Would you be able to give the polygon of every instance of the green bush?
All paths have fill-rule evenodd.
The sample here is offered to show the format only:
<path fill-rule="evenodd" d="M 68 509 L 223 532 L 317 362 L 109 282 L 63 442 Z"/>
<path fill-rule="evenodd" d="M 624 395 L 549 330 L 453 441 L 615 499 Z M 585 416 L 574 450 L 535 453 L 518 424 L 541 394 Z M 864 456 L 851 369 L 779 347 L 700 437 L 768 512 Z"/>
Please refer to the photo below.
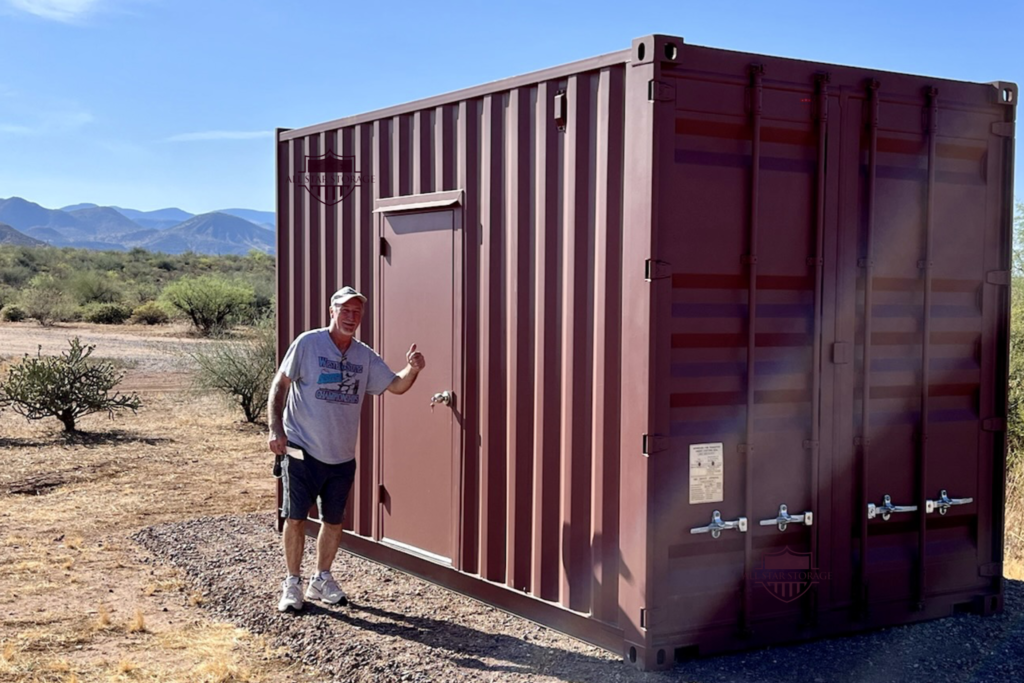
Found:
<path fill-rule="evenodd" d="M 122 300 L 123 295 L 121 286 L 111 273 L 103 273 L 93 270 L 79 272 L 70 276 L 67 285 L 69 292 L 80 306 L 92 303 L 114 303 Z"/>
<path fill-rule="evenodd" d="M 124 373 L 116 371 L 110 362 L 90 362 L 89 358 L 95 349 L 94 345 L 83 346 L 78 337 L 69 340 L 70 348 L 59 356 L 25 356 L 23 360 L 9 368 L 6 379 L 0 386 L 0 405 L 10 406 L 15 412 L 31 420 L 55 417 L 61 421 L 66 432 L 76 433 L 77 419 L 88 414 L 106 411 L 112 418 L 115 411 L 130 410 L 134 413 L 142 404 L 137 394 L 125 395 L 110 392 L 124 378 Z"/>
<path fill-rule="evenodd" d="M 267 408 L 269 386 L 276 370 L 276 352 L 274 328 L 271 324 L 262 324 L 256 331 L 254 337 L 238 342 L 213 342 L 199 346 L 196 350 L 190 353 L 198 368 L 195 378 L 195 387 L 202 391 L 215 391 L 221 393 L 231 402 L 240 406 L 246 421 L 251 423 L 261 421 Z"/>
<path fill-rule="evenodd" d="M 117 303 L 95 303 L 87 305 L 83 309 L 83 319 L 90 323 L 107 324 L 122 324 L 132 316 L 133 310 L 128 305 Z"/>
<path fill-rule="evenodd" d="M 170 318 L 166 311 L 155 301 L 149 301 L 135 308 L 129 321 L 134 324 L 144 324 L 149 325 L 166 324 Z"/>
<path fill-rule="evenodd" d="M 64 292 L 57 280 L 50 274 L 40 274 L 33 278 L 28 288 L 23 290 L 19 298 L 19 303 L 29 317 L 36 319 L 40 325 L 48 326 L 56 322 L 72 321 L 76 315 L 76 306 L 70 296 Z"/>
<path fill-rule="evenodd" d="M 0 317 L 7 322 L 20 322 L 24 320 L 28 317 L 24 309 L 14 304 L 8 304 L 0 312 Z"/>
<path fill-rule="evenodd" d="M 208 336 L 226 329 L 234 317 L 244 314 L 251 305 L 253 298 L 253 288 L 247 284 L 234 282 L 218 276 L 203 276 L 199 277 L 184 277 L 168 285 L 162 293 L 162 299 L 188 317 L 194 327 L 201 335 Z"/>

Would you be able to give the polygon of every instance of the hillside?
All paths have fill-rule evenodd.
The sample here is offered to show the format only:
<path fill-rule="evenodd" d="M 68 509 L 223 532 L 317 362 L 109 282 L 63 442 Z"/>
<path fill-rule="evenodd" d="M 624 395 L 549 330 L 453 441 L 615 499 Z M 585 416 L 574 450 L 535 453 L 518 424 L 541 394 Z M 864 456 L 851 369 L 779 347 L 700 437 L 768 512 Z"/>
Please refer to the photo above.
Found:
<path fill-rule="evenodd" d="M 126 217 L 121 213 L 110 207 L 93 207 L 73 210 L 68 212 L 73 216 L 87 229 L 91 231 L 92 235 L 99 237 L 137 232 L 143 227 Z"/>
<path fill-rule="evenodd" d="M 18 197 L 0 200 L 0 221 L 9 225 L 19 231 L 24 231 L 33 227 L 46 227 L 64 230 L 77 231 L 88 235 L 88 230 L 71 214 L 58 210 L 47 209 L 37 204 Z"/>
<path fill-rule="evenodd" d="M 114 206 L 101 206 L 86 202 L 66 206 L 61 209 L 48 209 L 18 196 L 0 200 L 0 220 L 23 235 L 53 246 L 107 251 L 112 250 L 125 251 L 136 247 L 169 253 L 182 253 L 186 251 L 214 254 L 246 254 L 253 248 L 270 254 L 274 251 L 276 217 L 274 213 L 241 208 L 218 211 L 196 216 L 176 207 L 145 211 Z"/>
<path fill-rule="evenodd" d="M 243 255 L 254 249 L 268 253 L 275 253 L 275 233 L 241 218 L 218 212 L 213 212 L 194 217 L 172 228 L 163 231 L 135 245 L 148 250 L 176 254 L 188 251 L 212 254 L 236 254 Z"/>
<path fill-rule="evenodd" d="M 42 246 L 46 243 L 22 233 L 6 223 L 0 223 L 0 244 L 23 246 Z"/>

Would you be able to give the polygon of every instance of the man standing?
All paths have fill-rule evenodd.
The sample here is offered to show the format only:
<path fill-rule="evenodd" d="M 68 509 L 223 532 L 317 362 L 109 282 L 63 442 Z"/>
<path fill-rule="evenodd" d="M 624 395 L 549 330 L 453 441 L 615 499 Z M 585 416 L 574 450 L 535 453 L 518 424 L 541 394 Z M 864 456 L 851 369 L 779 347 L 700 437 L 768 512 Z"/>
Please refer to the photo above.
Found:
<path fill-rule="evenodd" d="M 283 500 L 281 514 L 285 519 L 283 546 L 288 575 L 283 584 L 278 611 L 302 609 L 301 564 L 305 539 L 304 524 L 313 501 L 317 502 L 321 524 L 316 546 L 316 570 L 305 592 L 305 599 L 345 605 L 348 598 L 329 572 L 341 541 L 343 513 L 355 473 L 355 445 L 364 394 L 381 395 L 385 390 L 401 395 L 410 389 L 426 362 L 414 343 L 407 352 L 407 366 L 395 374 L 373 350 L 353 337 L 363 316 L 366 297 L 347 285 L 332 295 L 329 308 L 330 326 L 303 333 L 292 342 L 272 383 L 269 396 L 269 448 L 275 455 L 286 456 L 282 462 Z"/>

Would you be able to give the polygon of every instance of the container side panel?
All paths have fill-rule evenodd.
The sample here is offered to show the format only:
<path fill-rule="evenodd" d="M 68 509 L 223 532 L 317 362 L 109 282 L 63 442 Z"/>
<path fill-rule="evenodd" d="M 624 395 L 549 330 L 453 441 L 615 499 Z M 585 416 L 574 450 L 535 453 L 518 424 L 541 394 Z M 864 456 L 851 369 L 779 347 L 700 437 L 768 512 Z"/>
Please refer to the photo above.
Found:
<path fill-rule="evenodd" d="M 382 200 L 410 196 L 413 202 L 443 190 L 462 190 L 460 205 L 453 214 L 458 301 L 453 302 L 453 355 L 460 461 L 455 463 L 451 567 L 613 625 L 617 623 L 620 567 L 618 494 L 621 384 L 622 273 L 626 72 L 623 65 L 601 64 L 599 69 L 463 101 L 402 112 L 340 128 L 321 128 L 280 144 L 280 177 L 303 173 L 308 158 L 342 157 L 358 177 L 339 203 L 325 204 L 294 183 L 278 186 L 282 229 L 279 239 L 282 349 L 298 333 L 327 321 L 325 310 L 331 290 L 350 283 L 376 302 L 382 262 L 390 248 L 378 232 L 389 214 L 374 213 Z M 410 489 L 398 467 L 381 482 L 381 448 L 387 437 L 378 399 L 366 402 L 357 449 L 358 468 L 346 528 L 368 543 L 381 542 L 387 522 L 395 535 L 405 533 L 387 513 L 388 493 Z M 365 315 L 359 337 L 377 348 L 377 320 Z M 431 272 L 401 272 L 389 278 L 411 288 L 418 277 L 428 286 Z M 408 303 L 379 301 L 393 311 Z"/>
<path fill-rule="evenodd" d="M 478 359 L 480 344 L 479 322 L 481 301 L 479 288 L 481 225 L 481 195 L 480 191 L 481 155 L 480 100 L 469 100 L 460 104 L 458 112 L 457 165 L 457 183 L 465 191 L 464 226 L 464 313 L 462 329 L 464 337 L 464 396 L 461 402 L 464 422 L 463 444 L 462 524 L 460 546 L 461 556 L 459 566 L 462 571 L 475 574 L 480 572 L 479 536 L 480 532 L 480 457 L 481 451 L 479 406 L 477 388 L 480 382 L 481 370 Z"/>
<path fill-rule="evenodd" d="M 560 322 L 556 299 L 558 289 L 559 181 L 559 142 L 562 136 L 553 123 L 554 104 L 559 87 L 554 81 L 538 85 L 535 107 L 535 147 L 533 256 L 536 266 L 534 270 L 533 303 L 535 364 L 534 373 L 534 409 L 532 510 L 533 556 L 531 566 L 531 582 L 533 594 L 545 600 L 554 602 L 558 599 L 559 519 L 558 515 L 560 379 L 558 355 Z"/>
<path fill-rule="evenodd" d="M 533 334 L 530 310 L 532 272 L 530 254 L 533 154 L 531 137 L 535 91 L 529 87 L 510 92 L 508 116 L 507 151 L 508 164 L 507 185 L 508 189 L 507 218 L 506 282 L 507 382 L 507 515 L 508 552 L 506 559 L 506 582 L 510 587 L 523 591 L 530 590 L 532 496 L 533 364 Z"/>
<path fill-rule="evenodd" d="M 506 421 L 504 299 L 504 255 L 506 237 L 504 220 L 505 192 L 505 172 L 504 119 L 506 111 L 506 96 L 502 94 L 484 97 L 482 109 L 481 216 L 482 246 L 479 288 L 481 293 L 479 362 L 482 372 L 479 399 L 481 422 L 481 521 L 480 525 L 481 575 L 488 580 L 503 582 L 505 577 L 506 530 Z"/>
<path fill-rule="evenodd" d="M 617 70 L 602 70 L 597 91 L 596 116 L 595 206 L 594 287 L 593 417 L 591 434 L 593 495 L 591 512 L 592 582 L 592 616 L 600 621 L 615 623 L 618 619 L 619 501 L 619 458 L 621 373 L 619 369 L 622 275 L 621 271 L 623 178 L 622 173 L 624 134 L 623 71 Z"/>
<path fill-rule="evenodd" d="M 565 162 L 564 241 L 562 275 L 562 368 L 561 484 L 562 552 L 560 602 L 578 611 L 589 610 L 590 522 L 590 445 L 587 438 L 591 416 L 589 363 L 590 341 L 588 327 L 592 320 L 590 308 L 592 290 L 589 264 L 591 260 L 592 208 L 590 175 L 592 146 L 591 75 L 585 74 L 570 78 L 568 90 L 568 127 L 566 133 Z"/>

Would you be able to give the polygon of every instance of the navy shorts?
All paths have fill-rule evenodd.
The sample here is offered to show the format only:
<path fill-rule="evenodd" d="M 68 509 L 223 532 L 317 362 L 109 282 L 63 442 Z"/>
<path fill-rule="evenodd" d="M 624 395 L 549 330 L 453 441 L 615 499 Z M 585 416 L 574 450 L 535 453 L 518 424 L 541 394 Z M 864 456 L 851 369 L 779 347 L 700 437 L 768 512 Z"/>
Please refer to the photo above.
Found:
<path fill-rule="evenodd" d="M 347 500 L 354 478 L 356 467 L 355 460 L 339 464 L 326 464 L 305 453 L 303 460 L 289 455 L 282 460 L 282 485 L 283 489 L 281 517 L 291 519 L 305 520 L 315 499 L 317 504 L 320 519 L 327 524 L 342 524 Z"/>

